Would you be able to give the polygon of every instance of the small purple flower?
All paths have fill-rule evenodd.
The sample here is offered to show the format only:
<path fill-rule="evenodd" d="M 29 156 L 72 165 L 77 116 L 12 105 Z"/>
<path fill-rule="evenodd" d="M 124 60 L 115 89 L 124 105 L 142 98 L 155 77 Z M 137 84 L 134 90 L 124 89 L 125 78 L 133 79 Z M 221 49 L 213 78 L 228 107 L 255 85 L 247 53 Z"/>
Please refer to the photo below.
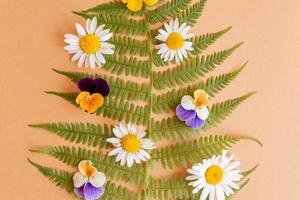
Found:
<path fill-rule="evenodd" d="M 90 93 L 91 94 L 98 93 L 105 97 L 110 93 L 110 88 L 108 84 L 104 79 L 100 78 L 93 79 L 91 78 L 84 78 L 80 80 L 79 80 L 77 84 L 79 89 L 82 91 L 86 91 Z"/>
<path fill-rule="evenodd" d="M 194 98 L 188 95 L 182 97 L 181 102 L 181 104 L 177 106 L 176 110 L 176 114 L 178 118 L 182 121 L 183 121 L 190 127 L 194 129 L 202 128 L 204 126 L 205 122 L 205 121 L 208 117 L 209 113 L 207 106 L 209 100 L 208 99 L 208 95 L 205 91 L 201 90 L 196 90 L 194 93 Z"/>
<path fill-rule="evenodd" d="M 74 192 L 77 196 L 86 200 L 96 200 L 100 198 L 104 193 L 105 190 L 103 186 L 105 183 L 106 179 L 105 175 L 101 172 L 98 172 L 96 168 L 93 166 L 91 161 L 87 160 L 84 160 L 80 162 L 78 166 L 79 172 L 75 173 L 73 177 L 74 188 Z"/>

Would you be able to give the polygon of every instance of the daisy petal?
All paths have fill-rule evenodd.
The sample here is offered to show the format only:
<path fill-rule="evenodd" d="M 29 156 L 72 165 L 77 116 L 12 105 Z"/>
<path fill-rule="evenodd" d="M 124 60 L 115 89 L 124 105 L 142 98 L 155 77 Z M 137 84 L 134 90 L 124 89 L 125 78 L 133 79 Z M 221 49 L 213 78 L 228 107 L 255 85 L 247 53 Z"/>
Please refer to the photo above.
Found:
<path fill-rule="evenodd" d="M 76 28 L 79 35 L 82 36 L 86 35 L 86 31 L 84 29 L 80 24 L 76 23 Z"/>

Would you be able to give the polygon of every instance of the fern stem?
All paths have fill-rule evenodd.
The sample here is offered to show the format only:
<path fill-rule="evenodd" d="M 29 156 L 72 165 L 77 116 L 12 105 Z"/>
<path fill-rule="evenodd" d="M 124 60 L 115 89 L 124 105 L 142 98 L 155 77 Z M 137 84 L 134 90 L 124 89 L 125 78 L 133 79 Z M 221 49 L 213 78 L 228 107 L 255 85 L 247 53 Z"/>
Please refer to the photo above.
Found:
<path fill-rule="evenodd" d="M 150 89 L 149 108 L 148 132 L 148 138 L 151 139 L 152 139 L 152 133 L 151 135 L 152 130 L 151 126 L 152 122 L 151 123 L 152 118 L 151 115 L 152 117 L 153 95 L 153 53 L 152 48 L 153 50 L 152 36 L 150 28 L 150 26 L 149 11 L 145 5 L 145 19 L 148 33 L 147 33 L 149 41 L 151 41 L 149 45 L 150 50 L 149 52 L 150 70 L 149 68 L 150 74 L 149 81 Z M 150 174 L 150 168 L 152 159 L 150 159 L 147 163 L 146 161 L 145 170 L 145 180 L 144 191 L 145 191 L 144 195 L 144 199 L 147 200 L 149 199 L 150 200 L 148 186 L 149 186 Z"/>

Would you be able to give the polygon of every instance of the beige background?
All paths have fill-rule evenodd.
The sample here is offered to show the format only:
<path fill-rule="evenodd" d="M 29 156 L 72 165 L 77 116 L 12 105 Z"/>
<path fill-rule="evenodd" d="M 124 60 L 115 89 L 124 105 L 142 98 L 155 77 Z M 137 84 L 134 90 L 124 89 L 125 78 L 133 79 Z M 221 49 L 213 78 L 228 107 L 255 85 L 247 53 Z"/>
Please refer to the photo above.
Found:
<path fill-rule="evenodd" d="M 226 48 L 239 41 L 246 41 L 244 45 L 216 71 L 224 72 L 232 69 L 246 60 L 250 60 L 249 65 L 237 79 L 216 98 L 219 100 L 236 96 L 251 90 L 258 90 L 257 94 L 241 106 L 224 122 L 217 128 L 213 129 L 209 133 L 221 133 L 249 135 L 260 139 L 264 144 L 264 148 L 260 148 L 252 142 L 244 141 L 235 146 L 232 150 L 242 162 L 242 168 L 246 169 L 260 162 L 260 167 L 252 176 L 249 186 L 238 194 L 236 199 L 249 200 L 299 200 L 300 161 L 299 150 L 300 141 L 299 115 L 300 89 L 300 62 L 299 58 L 300 48 L 300 0 L 209 0 L 203 15 L 193 31 L 198 34 L 216 31 L 231 25 L 234 28 L 209 50 Z M 0 199 L 48 200 L 71 199 L 70 195 L 54 186 L 26 162 L 27 156 L 39 163 L 52 166 L 64 166 L 55 160 L 47 157 L 30 153 L 26 150 L 53 145 L 66 144 L 63 140 L 44 131 L 28 128 L 25 124 L 42 122 L 75 121 L 90 121 L 97 122 L 99 118 L 83 114 L 82 112 L 61 99 L 44 94 L 43 90 L 73 91 L 74 85 L 66 79 L 50 71 L 52 67 L 65 70 L 79 70 L 71 63 L 68 55 L 63 51 L 63 33 L 74 32 L 74 23 L 78 21 L 83 23 L 82 19 L 74 15 L 69 11 L 89 8 L 101 2 L 97 0 L 66 0 L 62 1 L 54 0 L 0 0 L 0 64 L 1 68 L 0 77 L 0 119 L 0 150 L 1 154 L 0 167 L 1 178 L 0 185 Z"/>

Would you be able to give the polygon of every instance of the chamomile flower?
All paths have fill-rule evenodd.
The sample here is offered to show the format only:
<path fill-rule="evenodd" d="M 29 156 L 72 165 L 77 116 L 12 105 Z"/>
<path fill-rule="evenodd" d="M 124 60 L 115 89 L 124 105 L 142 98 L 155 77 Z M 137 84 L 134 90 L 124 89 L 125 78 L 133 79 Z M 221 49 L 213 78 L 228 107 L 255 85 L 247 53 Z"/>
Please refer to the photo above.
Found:
<path fill-rule="evenodd" d="M 229 196 L 234 193 L 233 189 L 239 189 L 239 185 L 237 183 L 243 177 L 240 170 L 236 169 L 241 163 L 237 161 L 233 161 L 234 156 L 227 157 L 227 151 L 222 151 L 222 155 L 217 156 L 213 156 L 213 157 L 207 160 L 203 160 L 201 164 L 194 165 L 192 168 L 187 170 L 191 175 L 185 178 L 189 181 L 193 181 L 189 183 L 193 188 L 193 194 L 197 193 L 201 191 L 200 200 L 207 200 L 205 199 L 214 200 L 225 200 L 225 196 Z"/>
<path fill-rule="evenodd" d="M 97 27 L 97 19 L 95 16 L 92 20 L 88 19 L 86 23 L 86 30 L 80 24 L 76 23 L 76 27 L 78 34 L 78 36 L 71 34 L 65 34 L 65 41 L 68 45 L 63 48 L 70 54 L 74 54 L 71 60 L 74 62 L 78 60 L 78 68 L 83 66 L 88 67 L 95 68 L 96 66 L 101 67 L 106 61 L 103 54 L 113 54 L 115 46 L 107 42 L 112 36 L 109 29 L 104 29 L 104 25 Z"/>
<path fill-rule="evenodd" d="M 127 162 L 127 166 L 130 167 L 135 163 L 139 164 L 143 161 L 150 159 L 150 154 L 144 150 L 151 150 L 156 148 L 154 143 L 149 139 L 142 139 L 147 134 L 143 129 L 138 129 L 134 126 L 129 124 L 125 126 L 121 124 L 113 128 L 113 132 L 116 137 L 112 138 L 108 138 L 106 141 L 112 144 L 116 148 L 108 153 L 108 156 L 112 156 L 117 155 L 116 162 L 120 162 L 123 167 Z"/>
<path fill-rule="evenodd" d="M 178 63 L 183 60 L 183 59 L 188 57 L 188 51 L 193 51 L 192 42 L 186 40 L 191 38 L 194 34 L 188 33 L 191 28 L 191 27 L 186 24 L 188 23 L 184 23 L 179 26 L 179 23 L 177 17 L 175 20 L 171 20 L 169 24 L 167 23 L 164 24 L 165 30 L 161 29 L 159 29 L 159 33 L 155 38 L 163 43 L 160 44 L 155 46 L 156 49 L 158 49 L 158 53 L 165 62 L 174 60 L 175 58 L 176 63 Z"/>

